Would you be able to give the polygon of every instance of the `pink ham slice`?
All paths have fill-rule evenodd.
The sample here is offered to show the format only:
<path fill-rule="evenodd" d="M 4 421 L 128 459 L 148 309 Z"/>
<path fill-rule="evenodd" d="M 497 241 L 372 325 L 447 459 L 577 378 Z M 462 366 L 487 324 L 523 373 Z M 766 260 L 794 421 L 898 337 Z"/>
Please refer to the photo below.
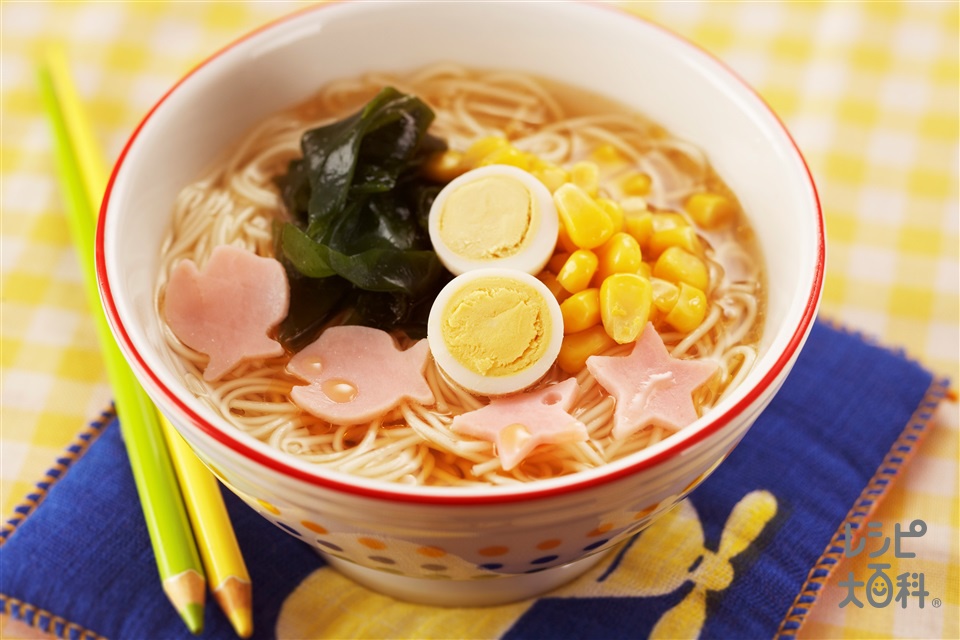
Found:
<path fill-rule="evenodd" d="M 705 360 L 685 360 L 672 357 L 652 324 L 648 323 L 628 356 L 589 356 L 586 361 L 586 367 L 602 387 L 616 399 L 612 436 L 617 439 L 627 438 L 647 425 L 660 426 L 672 432 L 678 431 L 698 419 L 698 414 L 692 398 L 692 393 L 711 378 L 719 369 L 717 362 Z"/>
<path fill-rule="evenodd" d="M 201 272 L 191 260 L 182 260 L 174 269 L 166 288 L 163 308 L 166 319 L 174 334 L 187 346 L 210 357 L 203 376 L 206 381 L 215 381 L 242 362 L 282 355 L 284 348 L 268 335 L 286 316 L 289 304 L 289 288 L 283 267 L 277 260 L 260 256 L 241 248 L 224 245 L 216 248 Z"/>
<path fill-rule="evenodd" d="M 450 428 L 455 432 L 462 433 L 493 442 L 504 470 L 508 471 L 514 468 L 540 444 L 559 444 L 584 441 L 588 439 L 587 427 L 567 412 L 573 407 L 580 392 L 579 386 L 575 378 L 568 378 L 562 382 L 531 391 L 495 398 L 487 406 L 454 417 Z"/>
<path fill-rule="evenodd" d="M 423 375 L 430 348 L 425 340 L 421 340 L 405 351 L 401 351 L 392 337 L 382 330 L 360 326 L 337 326 L 325 330 L 318 339 L 291 358 L 286 370 L 311 384 L 292 388 L 291 398 L 304 411 L 335 424 L 358 424 L 370 421 L 385 414 L 407 398 L 424 405 L 434 404 L 434 396 Z"/>

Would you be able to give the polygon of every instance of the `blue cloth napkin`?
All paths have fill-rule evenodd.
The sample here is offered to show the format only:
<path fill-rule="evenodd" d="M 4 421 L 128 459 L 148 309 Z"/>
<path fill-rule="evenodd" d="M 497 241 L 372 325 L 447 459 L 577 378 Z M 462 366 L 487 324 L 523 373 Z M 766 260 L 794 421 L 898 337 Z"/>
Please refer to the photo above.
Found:
<path fill-rule="evenodd" d="M 225 498 L 253 581 L 255 637 L 298 636 L 422 637 L 434 633 L 448 637 L 563 638 L 637 638 L 651 635 L 713 638 L 790 636 L 813 603 L 836 550 L 836 534 L 880 499 L 919 440 L 947 385 L 901 354 L 872 344 L 859 336 L 818 322 L 784 387 L 734 452 L 685 502 L 605 558 L 600 565 L 570 585 L 534 600 L 491 609 L 440 609 L 400 603 L 353 585 L 332 571 L 311 549 L 276 528 L 226 491 Z M 27 514 L 14 514 L 0 551 L 0 603 L 9 614 L 64 638 L 191 638 L 162 592 L 119 430 L 112 419 L 96 425 L 93 442 L 61 477 L 37 487 L 44 500 Z M 209 598 L 203 638 L 235 638 L 228 621 Z M 449 621 L 444 632 L 431 631 L 430 620 Z"/>

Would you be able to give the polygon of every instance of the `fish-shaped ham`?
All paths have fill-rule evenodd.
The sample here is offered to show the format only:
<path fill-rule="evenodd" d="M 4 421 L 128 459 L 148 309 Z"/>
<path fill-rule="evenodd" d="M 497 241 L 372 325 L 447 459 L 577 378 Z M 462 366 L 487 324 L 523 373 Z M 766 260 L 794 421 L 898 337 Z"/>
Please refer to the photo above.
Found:
<path fill-rule="evenodd" d="M 168 324 L 176 336 L 187 346 L 210 357 L 202 376 L 208 381 L 215 381 L 242 362 L 282 355 L 285 349 L 268 334 L 286 317 L 289 305 L 289 287 L 283 266 L 276 259 L 259 256 L 239 247 L 223 245 L 215 248 L 203 270 L 198 270 L 194 262 L 184 259 L 174 268 L 166 287 L 163 310 Z"/>
<path fill-rule="evenodd" d="M 337 326 L 326 329 L 319 338 L 291 358 L 286 370 L 311 384 L 292 388 L 292 400 L 304 411 L 335 424 L 357 424 L 367 422 L 385 414 L 406 399 L 425 405 L 434 404 L 434 396 L 423 375 L 429 353 L 428 341 L 421 340 L 405 351 L 400 350 L 392 336 L 382 330 L 360 326 Z"/>
<path fill-rule="evenodd" d="M 621 439 L 628 437 L 649 424 L 677 431 L 697 420 L 698 416 L 691 394 L 711 378 L 719 370 L 716 362 L 678 359 L 671 356 L 652 324 L 648 323 L 628 356 L 589 356 L 586 361 L 586 367 L 604 389 L 617 399 L 612 434 L 614 438 Z"/>

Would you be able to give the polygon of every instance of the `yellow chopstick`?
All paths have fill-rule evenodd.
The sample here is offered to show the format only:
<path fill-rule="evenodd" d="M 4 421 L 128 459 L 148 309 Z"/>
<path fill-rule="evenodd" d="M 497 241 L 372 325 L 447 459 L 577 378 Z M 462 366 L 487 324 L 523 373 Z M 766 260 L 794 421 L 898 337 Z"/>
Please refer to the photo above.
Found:
<path fill-rule="evenodd" d="M 114 396 L 118 416 L 135 482 L 165 593 L 191 632 L 198 635 L 203 629 L 206 579 L 163 435 L 159 426 L 157 413 L 149 398 L 136 381 L 111 334 L 98 296 L 94 265 L 94 246 L 96 211 L 101 190 L 91 190 L 85 185 L 71 136 L 54 83 L 55 74 L 62 80 L 65 67 L 62 56 L 51 51 L 38 72 L 41 97 L 53 130 L 57 165 L 70 226 L 81 266 L 86 291 Z"/>
<path fill-rule="evenodd" d="M 196 456 L 172 425 L 160 413 L 159 420 L 169 448 L 194 534 L 199 545 L 200 553 L 212 593 L 238 635 L 244 639 L 252 635 L 252 590 L 251 581 L 223 500 L 219 484 L 213 475 Z M 62 55 L 54 49 L 48 58 L 55 89 L 61 105 L 70 138 L 74 143 L 80 171 L 95 211 L 107 183 L 107 174 L 102 157 Z"/>

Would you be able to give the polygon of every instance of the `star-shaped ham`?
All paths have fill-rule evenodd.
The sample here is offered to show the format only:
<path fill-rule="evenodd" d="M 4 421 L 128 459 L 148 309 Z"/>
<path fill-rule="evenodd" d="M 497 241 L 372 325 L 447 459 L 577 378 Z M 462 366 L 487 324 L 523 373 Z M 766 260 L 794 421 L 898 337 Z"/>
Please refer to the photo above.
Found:
<path fill-rule="evenodd" d="M 648 323 L 628 356 L 590 356 L 586 361 L 587 368 L 605 390 L 615 397 L 616 403 L 612 436 L 618 439 L 626 438 L 647 425 L 656 425 L 676 431 L 695 421 L 698 417 L 691 394 L 714 375 L 719 366 L 714 362 L 676 359 L 669 355 L 662 340 L 652 324 Z"/>
<path fill-rule="evenodd" d="M 453 431 L 493 442 L 503 469 L 508 471 L 514 468 L 539 444 L 555 444 L 584 441 L 589 437 L 586 426 L 568 413 L 579 393 L 579 385 L 573 377 L 560 383 L 550 385 L 538 390 L 494 399 L 485 407 L 456 416 L 450 425 Z"/>
<path fill-rule="evenodd" d="M 276 259 L 259 256 L 250 251 L 229 245 L 215 247 L 203 270 L 199 270 L 192 260 L 183 260 L 176 265 L 166 286 L 163 309 L 168 324 L 175 335 L 187 346 L 210 357 L 202 376 L 208 381 L 215 381 L 242 362 L 282 355 L 284 350 L 281 344 L 268 335 L 286 316 L 289 304 L 289 287 L 283 266 Z"/>
<path fill-rule="evenodd" d="M 407 398 L 426 406 L 434 403 L 434 396 L 423 375 L 429 353 L 428 343 L 423 339 L 405 351 L 400 350 L 392 336 L 382 330 L 360 326 L 336 326 L 325 330 L 318 339 L 291 358 L 286 370 L 311 384 L 292 388 L 292 400 L 304 411 L 335 424 L 357 424 L 367 422 L 385 414 Z"/>

